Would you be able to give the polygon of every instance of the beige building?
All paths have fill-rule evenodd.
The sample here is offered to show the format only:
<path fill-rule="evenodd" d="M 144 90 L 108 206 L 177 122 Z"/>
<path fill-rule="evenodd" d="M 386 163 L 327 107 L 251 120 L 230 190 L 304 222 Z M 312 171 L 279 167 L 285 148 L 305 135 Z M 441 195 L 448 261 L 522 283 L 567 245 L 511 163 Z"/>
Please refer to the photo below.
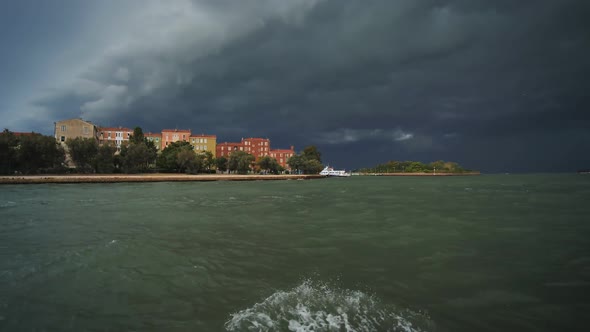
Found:
<path fill-rule="evenodd" d="M 70 138 L 78 138 L 76 137 L 89 138 L 94 139 L 98 141 L 98 131 L 96 126 L 90 122 L 79 119 L 71 119 L 55 122 L 54 134 L 57 141 L 63 144 Z"/>
<path fill-rule="evenodd" d="M 98 130 L 96 126 L 90 122 L 79 119 L 70 119 L 56 122 L 55 121 L 54 134 L 55 139 L 63 146 L 66 153 L 66 158 L 65 162 L 68 167 L 75 167 L 75 166 L 71 159 L 66 141 L 71 138 L 72 139 L 80 137 L 84 138 L 95 139 L 98 143 Z"/>
<path fill-rule="evenodd" d="M 160 133 L 153 133 L 149 132 L 149 133 L 143 135 L 149 141 L 153 142 L 154 145 L 158 151 L 161 150 L 161 146 L 162 134 Z"/>

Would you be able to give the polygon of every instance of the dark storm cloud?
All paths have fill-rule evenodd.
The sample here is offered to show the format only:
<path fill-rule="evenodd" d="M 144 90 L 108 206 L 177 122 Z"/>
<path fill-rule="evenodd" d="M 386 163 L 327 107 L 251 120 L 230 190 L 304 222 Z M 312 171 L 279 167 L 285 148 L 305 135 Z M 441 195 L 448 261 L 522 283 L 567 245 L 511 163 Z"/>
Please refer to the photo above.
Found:
<path fill-rule="evenodd" d="M 468 167 L 502 171 L 507 163 L 514 169 L 565 170 L 590 161 L 576 156 L 590 149 L 590 140 L 583 133 L 590 128 L 588 92 L 590 67 L 589 26 L 590 4 L 585 1 L 459 1 L 411 0 L 333 1 L 294 1 L 288 5 L 279 1 L 197 1 L 160 20 L 175 22 L 165 36 L 147 35 L 116 48 L 82 73 L 76 83 L 36 102 L 56 119 L 80 115 L 103 124 L 140 125 L 151 131 L 167 127 L 190 128 L 194 131 L 218 134 L 220 141 L 235 140 L 243 136 L 267 136 L 278 146 L 318 144 L 330 162 L 350 167 L 366 165 L 393 159 L 455 159 Z M 561 159 L 558 163 L 550 162 L 554 155 Z M 538 143 L 545 143 L 546 149 L 536 148 Z M 511 162 L 502 164 L 501 158 L 510 158 Z M 159 31 L 151 25 L 146 31 Z M 577 148 L 572 145 L 571 138 L 575 138 Z M 350 158 L 357 154 L 364 158 Z"/>

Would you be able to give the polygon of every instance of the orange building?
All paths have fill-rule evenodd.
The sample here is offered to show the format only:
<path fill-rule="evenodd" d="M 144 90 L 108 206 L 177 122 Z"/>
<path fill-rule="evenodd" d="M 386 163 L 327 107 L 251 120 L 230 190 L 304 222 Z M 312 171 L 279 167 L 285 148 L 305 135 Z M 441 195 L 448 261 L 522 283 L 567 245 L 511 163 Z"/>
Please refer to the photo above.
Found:
<path fill-rule="evenodd" d="M 191 130 L 173 129 L 163 129 L 161 136 L 161 149 L 164 149 L 171 143 L 179 141 L 184 141 L 188 142 L 191 135 Z"/>

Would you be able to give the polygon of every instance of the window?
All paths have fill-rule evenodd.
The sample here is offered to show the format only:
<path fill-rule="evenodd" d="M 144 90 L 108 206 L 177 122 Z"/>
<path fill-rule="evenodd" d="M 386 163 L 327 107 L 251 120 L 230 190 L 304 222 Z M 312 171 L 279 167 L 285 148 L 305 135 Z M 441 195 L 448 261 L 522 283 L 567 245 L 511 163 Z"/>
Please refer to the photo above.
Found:
<path fill-rule="evenodd" d="M 60 139 L 61 142 L 65 142 L 65 136 L 61 136 Z"/>
<path fill-rule="evenodd" d="M 127 136 L 128 139 L 130 137 L 130 133 L 128 131 Z"/>
<path fill-rule="evenodd" d="M 205 143 L 207 143 L 207 139 L 205 137 L 204 142 Z"/>
<path fill-rule="evenodd" d="M 111 136 L 111 132 L 108 132 L 108 138 L 112 137 Z"/>
<path fill-rule="evenodd" d="M 61 131 L 64 132 L 66 131 L 66 125 L 62 125 L 61 127 Z"/>
<path fill-rule="evenodd" d="M 186 139 L 186 135 L 183 134 L 182 137 L 183 141 L 184 140 Z"/>

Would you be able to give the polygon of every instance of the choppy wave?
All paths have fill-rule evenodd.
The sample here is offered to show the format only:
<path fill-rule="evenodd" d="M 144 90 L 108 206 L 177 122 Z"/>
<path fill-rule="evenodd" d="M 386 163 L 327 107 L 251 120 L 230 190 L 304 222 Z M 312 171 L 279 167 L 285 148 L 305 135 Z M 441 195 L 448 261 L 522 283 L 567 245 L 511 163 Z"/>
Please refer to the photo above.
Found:
<path fill-rule="evenodd" d="M 429 331 L 433 330 L 433 323 L 426 315 L 406 310 L 401 310 L 393 306 L 383 304 L 376 298 L 360 291 L 341 289 L 322 283 L 307 280 L 298 286 L 288 291 L 277 291 L 262 302 L 251 307 L 233 314 L 225 325 L 227 331 L 328 331 L 401 331 L 408 332 Z"/>
<path fill-rule="evenodd" d="M 15 207 L 17 205 L 16 202 L 8 201 L 0 201 L 0 208 L 4 208 Z"/>

